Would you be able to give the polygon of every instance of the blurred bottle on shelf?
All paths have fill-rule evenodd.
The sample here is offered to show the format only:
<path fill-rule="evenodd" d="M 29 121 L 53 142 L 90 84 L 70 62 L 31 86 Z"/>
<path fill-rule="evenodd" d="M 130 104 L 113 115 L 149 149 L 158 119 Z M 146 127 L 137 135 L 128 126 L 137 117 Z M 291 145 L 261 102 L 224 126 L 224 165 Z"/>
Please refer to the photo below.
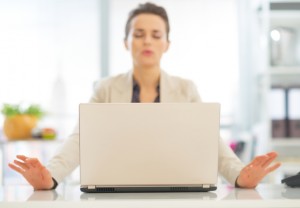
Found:
<path fill-rule="evenodd" d="M 274 66 L 293 66 L 297 65 L 296 53 L 297 39 L 297 33 L 295 29 L 286 27 L 275 27 L 277 28 L 273 28 L 270 32 L 270 55 L 271 65 Z"/>

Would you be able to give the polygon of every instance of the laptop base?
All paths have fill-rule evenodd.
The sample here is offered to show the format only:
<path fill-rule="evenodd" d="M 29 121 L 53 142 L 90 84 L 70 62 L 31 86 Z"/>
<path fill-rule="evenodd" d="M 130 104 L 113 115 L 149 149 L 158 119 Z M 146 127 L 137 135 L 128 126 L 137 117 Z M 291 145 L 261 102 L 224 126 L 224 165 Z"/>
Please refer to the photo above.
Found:
<path fill-rule="evenodd" d="M 212 185 L 208 187 L 200 187 L 202 186 L 196 187 L 97 187 L 91 188 L 87 186 L 81 186 L 80 189 L 82 192 L 89 193 L 127 193 L 156 192 L 203 192 L 214 191 L 218 188 L 217 187 L 213 185 Z"/>

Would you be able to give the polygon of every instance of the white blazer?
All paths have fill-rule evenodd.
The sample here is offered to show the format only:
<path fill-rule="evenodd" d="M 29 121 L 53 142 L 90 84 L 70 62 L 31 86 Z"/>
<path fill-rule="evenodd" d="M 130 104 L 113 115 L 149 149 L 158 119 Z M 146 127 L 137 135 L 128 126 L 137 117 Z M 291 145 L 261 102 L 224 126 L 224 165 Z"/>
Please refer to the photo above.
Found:
<path fill-rule="evenodd" d="M 101 80 L 96 84 L 94 93 L 89 102 L 98 103 L 130 103 L 132 97 L 133 79 L 132 70 L 127 73 L 123 74 Z M 46 166 L 51 173 L 53 178 L 59 183 L 79 165 L 79 130 L 77 126 L 61 148 L 53 158 L 48 162 L 50 163 Z M 201 100 L 195 85 L 192 81 L 169 75 L 163 71 L 161 71 L 160 82 L 160 102 L 166 103 L 189 102 L 201 102 Z M 219 172 L 224 178 L 232 184 L 234 183 L 244 165 L 228 146 L 220 138 L 219 147 L 219 162 L 218 166 Z"/>

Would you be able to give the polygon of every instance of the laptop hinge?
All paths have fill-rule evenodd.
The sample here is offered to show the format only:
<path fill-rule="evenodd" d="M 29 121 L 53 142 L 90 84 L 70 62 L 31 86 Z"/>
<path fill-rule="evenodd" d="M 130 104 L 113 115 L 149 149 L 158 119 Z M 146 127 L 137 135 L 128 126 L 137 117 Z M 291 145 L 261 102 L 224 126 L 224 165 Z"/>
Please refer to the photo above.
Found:
<path fill-rule="evenodd" d="M 91 189 L 96 189 L 96 186 L 94 185 L 90 185 L 86 188 Z"/>

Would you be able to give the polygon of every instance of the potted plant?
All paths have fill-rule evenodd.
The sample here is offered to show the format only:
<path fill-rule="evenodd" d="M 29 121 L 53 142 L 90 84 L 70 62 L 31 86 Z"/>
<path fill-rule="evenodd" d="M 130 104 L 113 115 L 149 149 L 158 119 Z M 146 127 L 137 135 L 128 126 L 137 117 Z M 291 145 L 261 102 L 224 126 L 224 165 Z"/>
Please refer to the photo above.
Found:
<path fill-rule="evenodd" d="M 4 104 L 2 109 L 1 111 L 5 118 L 3 127 L 3 131 L 8 140 L 13 140 L 28 139 L 32 137 L 32 129 L 36 127 L 38 121 L 44 114 L 44 112 L 39 105 L 30 105 L 26 108 L 21 108 L 21 105 Z"/>

